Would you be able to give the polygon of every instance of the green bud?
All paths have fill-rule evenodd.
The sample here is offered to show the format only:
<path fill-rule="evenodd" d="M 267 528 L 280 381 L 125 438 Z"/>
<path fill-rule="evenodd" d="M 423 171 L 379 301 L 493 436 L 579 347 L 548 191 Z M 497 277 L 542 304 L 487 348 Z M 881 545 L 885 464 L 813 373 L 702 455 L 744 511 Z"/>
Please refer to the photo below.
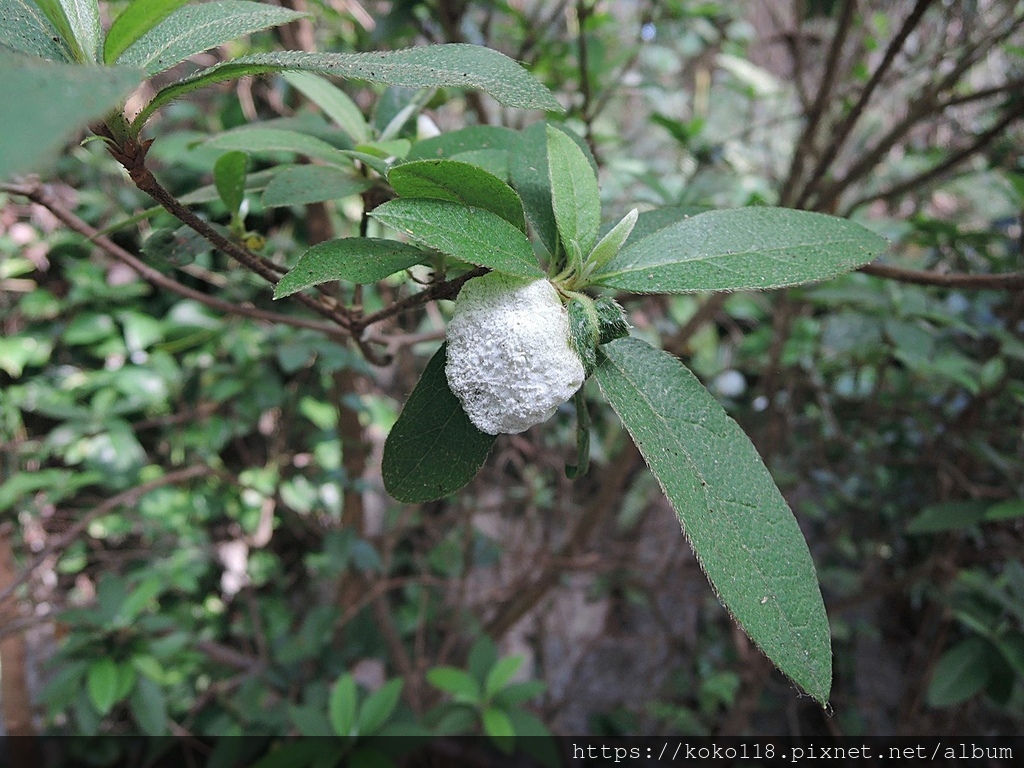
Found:
<path fill-rule="evenodd" d="M 594 301 L 586 296 L 579 294 L 570 300 L 567 306 L 570 333 L 569 337 L 571 346 L 582 362 L 586 375 L 590 375 L 596 366 L 596 349 L 600 333 L 599 317 L 594 307 Z"/>
<path fill-rule="evenodd" d="M 629 327 L 624 309 L 613 299 L 605 297 L 592 302 L 598 321 L 598 344 L 606 344 L 618 338 L 627 336 L 629 332 Z"/>

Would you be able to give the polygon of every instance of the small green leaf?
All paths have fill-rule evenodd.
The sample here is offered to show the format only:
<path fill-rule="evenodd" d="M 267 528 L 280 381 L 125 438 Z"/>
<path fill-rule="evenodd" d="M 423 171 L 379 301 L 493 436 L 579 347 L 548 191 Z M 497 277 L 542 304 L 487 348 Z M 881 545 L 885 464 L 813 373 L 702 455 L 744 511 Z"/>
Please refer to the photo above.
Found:
<path fill-rule="evenodd" d="M 982 690 L 988 682 L 991 670 L 988 657 L 992 651 L 990 645 L 984 640 L 978 637 L 970 637 L 946 651 L 935 666 L 926 696 L 928 705 L 934 707 L 946 707 L 955 705 L 967 700 Z"/>
<path fill-rule="evenodd" d="M 235 150 L 227 152 L 216 160 L 214 166 L 214 182 L 221 200 L 229 212 L 233 216 L 238 213 L 244 199 L 248 158 L 245 152 Z"/>
<path fill-rule="evenodd" d="M 476 703 L 481 701 L 481 692 L 479 684 L 468 674 L 464 671 L 453 667 L 436 667 L 429 670 L 426 675 L 427 681 L 435 687 L 452 695 L 456 701 L 466 703 Z"/>
<path fill-rule="evenodd" d="M 404 682 L 401 677 L 387 681 L 381 688 L 369 695 L 359 710 L 358 720 L 359 724 L 358 731 L 361 736 L 368 736 L 377 733 L 394 712 L 399 702 Z"/>
<path fill-rule="evenodd" d="M 488 673 L 484 686 L 484 697 L 489 698 L 505 687 L 518 670 L 522 664 L 523 658 L 519 656 L 513 656 L 500 659 Z"/>
<path fill-rule="evenodd" d="M 560 238 L 564 245 L 574 241 L 583 253 L 589 253 L 596 240 L 600 225 L 601 208 L 598 181 L 585 155 L 574 140 L 558 129 L 548 125 L 546 132 L 548 173 L 554 214 Z"/>
<path fill-rule="evenodd" d="M 509 708 L 535 698 L 545 691 L 546 687 L 544 682 L 537 680 L 511 683 L 494 694 L 493 701 L 497 705 Z"/>
<path fill-rule="evenodd" d="M 240 77 L 292 70 L 299 70 L 415 88 L 464 87 L 484 90 L 505 106 L 556 111 L 564 111 L 548 90 L 516 63 L 496 51 L 472 45 L 453 44 L 415 48 L 391 52 L 342 54 L 287 51 L 244 56 L 200 71 L 160 91 L 133 122 L 136 127 L 143 126 L 152 113 L 170 101 L 199 88 Z"/>
<path fill-rule="evenodd" d="M 665 227 L 626 247 L 592 278 L 594 282 L 612 288 L 640 293 L 672 293 L 711 290 L 773 289 L 826 279 L 867 263 L 885 250 L 886 240 L 850 221 L 810 212 L 776 208 L 744 208 L 703 213 Z"/>
<path fill-rule="evenodd" d="M 4 22 L 4 40 L 0 46 L 6 46 L 16 52 L 49 60 L 62 62 L 71 60 L 71 55 L 56 28 L 41 10 L 40 6 L 30 0 L 0 0 L 0 17 Z"/>
<path fill-rule="evenodd" d="M 488 635 L 481 633 L 476 639 L 470 649 L 467 662 L 467 667 L 471 675 L 482 683 L 491 669 L 498 662 L 498 650 L 496 644 Z"/>
<path fill-rule="evenodd" d="M 525 233 L 526 227 L 522 201 L 513 189 L 504 181 L 475 165 L 459 161 L 441 159 L 406 162 L 391 169 L 388 175 L 388 181 L 400 197 L 442 200 L 488 210 L 511 223 Z"/>
<path fill-rule="evenodd" d="M 360 194 L 372 185 L 369 180 L 354 177 L 352 171 L 329 166 L 302 165 L 287 168 L 276 174 L 267 185 L 262 197 L 263 204 L 268 207 L 299 205 L 334 200 Z"/>
<path fill-rule="evenodd" d="M 635 207 L 607 233 L 594 248 L 587 258 L 587 267 L 593 272 L 600 271 L 610 260 L 616 256 L 633 230 L 638 218 L 638 211 Z"/>
<path fill-rule="evenodd" d="M 452 158 L 463 153 L 479 151 L 494 151 L 511 152 L 518 147 L 520 140 L 519 133 L 506 127 L 486 125 L 476 125 L 443 134 L 417 142 L 410 151 L 407 160 L 414 160 Z"/>
<path fill-rule="evenodd" d="M 458 259 L 519 277 L 538 278 L 545 276 L 538 264 L 532 247 L 525 234 L 510 223 L 490 211 L 445 201 L 422 199 L 397 199 L 385 203 L 372 210 L 371 216 L 422 244 Z"/>
<path fill-rule="evenodd" d="M 107 715 L 117 701 L 117 696 L 119 680 L 119 667 L 112 659 L 105 657 L 93 662 L 89 668 L 87 676 L 87 690 L 91 701 L 101 716 Z"/>
<path fill-rule="evenodd" d="M 141 677 L 138 681 L 128 700 L 129 707 L 133 716 L 143 733 L 149 736 L 165 736 L 168 730 L 167 725 L 168 720 L 166 698 L 162 688 L 147 677 Z"/>
<path fill-rule="evenodd" d="M 1008 520 L 1015 519 L 1024 516 L 1024 500 L 1016 499 L 995 503 L 985 511 L 984 517 L 984 521 L 989 522 Z"/>
<path fill-rule="evenodd" d="M 94 63 L 98 61 L 99 48 L 102 35 L 97 0 L 37 0 L 37 4 L 65 41 L 74 52 L 74 58 L 81 63 Z M 7 18 L 4 18 L 6 28 Z"/>
<path fill-rule="evenodd" d="M 114 623 L 119 626 L 124 626 L 135 620 L 149 604 L 152 600 L 162 593 L 166 587 L 165 580 L 159 576 L 152 576 L 145 579 L 131 590 L 126 596 L 119 609 L 114 619 Z"/>
<path fill-rule="evenodd" d="M 142 72 L 134 69 L 78 66 L 50 62 L 9 52 L 0 47 L 0 103 L 18 106 L 0 111 L 0 180 L 15 174 L 41 170 L 58 156 L 63 144 L 78 130 L 115 108 L 142 80 Z"/>
<path fill-rule="evenodd" d="M 425 252 L 413 246 L 393 240 L 357 237 L 331 240 L 320 243 L 306 251 L 293 269 L 282 278 L 275 289 L 274 298 L 279 299 L 309 287 L 326 282 L 338 280 L 364 284 L 373 283 L 422 261 L 428 256 Z"/>
<path fill-rule="evenodd" d="M 350 161 L 344 153 L 327 142 L 310 135 L 292 130 L 273 128 L 251 127 L 247 126 L 223 133 L 205 142 L 203 146 L 215 149 L 241 151 L 250 154 L 256 154 L 270 152 L 288 152 L 322 160 L 334 165 L 351 166 Z"/>
<path fill-rule="evenodd" d="M 104 44 L 103 59 L 106 64 L 113 64 L 123 51 L 171 13 L 190 0 L 133 0 L 119 15 L 108 32 Z"/>
<path fill-rule="evenodd" d="M 488 707 L 482 714 L 482 723 L 486 734 L 491 737 L 497 739 L 504 739 L 515 736 L 515 729 L 511 721 L 504 710 L 494 707 Z"/>
<path fill-rule="evenodd" d="M 151 76 L 168 69 L 195 55 L 248 34 L 284 24 L 306 15 L 268 4 L 245 0 L 219 0 L 179 7 L 127 47 L 116 59 L 119 65 L 142 67 Z"/>
<path fill-rule="evenodd" d="M 979 523 L 983 520 L 987 506 L 986 502 L 978 500 L 967 500 L 938 503 L 924 507 L 907 525 L 906 532 L 916 534 L 933 533 L 970 527 Z"/>
<path fill-rule="evenodd" d="M 357 144 L 367 142 L 370 137 L 369 129 L 360 109 L 346 93 L 322 76 L 310 72 L 292 71 L 283 73 L 283 78 L 315 104 Z"/>
<path fill-rule="evenodd" d="M 477 473 L 489 454 L 495 438 L 476 428 L 470 421 L 457 398 L 450 390 L 445 373 L 446 353 L 443 345 L 430 361 L 385 442 L 382 470 L 386 490 L 397 500 L 407 502 L 428 501 L 446 496 L 467 484 Z"/>
<path fill-rule="evenodd" d="M 793 514 L 747 436 L 699 381 L 674 357 L 634 338 L 623 338 L 600 347 L 595 378 L 654 473 L 675 510 L 697 558 L 724 605 L 747 634 L 777 666 L 823 705 L 827 700 L 831 684 L 831 654 L 829 626 L 809 551 Z"/>
<path fill-rule="evenodd" d="M 289 718 L 303 737 L 327 737 L 335 735 L 328 720 L 321 708 L 308 705 L 302 706 L 291 704 L 288 707 Z"/>
<path fill-rule="evenodd" d="M 510 155 L 509 171 L 512 184 L 522 199 L 528 221 L 549 253 L 556 254 L 558 239 L 558 230 L 552 206 L 552 196 L 547 153 L 547 125 L 541 121 L 522 131 L 519 144 Z"/>
<path fill-rule="evenodd" d="M 345 674 L 338 679 L 332 689 L 329 700 L 329 715 L 330 723 L 336 735 L 344 737 L 355 735 L 357 703 L 357 689 L 355 679 L 349 674 Z"/>

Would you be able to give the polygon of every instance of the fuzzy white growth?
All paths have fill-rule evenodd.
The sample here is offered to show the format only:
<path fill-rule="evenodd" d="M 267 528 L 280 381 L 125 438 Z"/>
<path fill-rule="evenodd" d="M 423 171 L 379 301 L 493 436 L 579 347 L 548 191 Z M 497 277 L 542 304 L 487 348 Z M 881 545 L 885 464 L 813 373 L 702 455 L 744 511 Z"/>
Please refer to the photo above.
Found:
<path fill-rule="evenodd" d="M 519 433 L 547 419 L 582 386 L 585 376 L 583 365 L 569 344 L 568 316 L 553 285 L 545 279 L 531 281 L 492 272 L 467 282 L 458 296 L 453 317 L 447 328 L 447 380 L 474 425 L 487 434 Z"/>

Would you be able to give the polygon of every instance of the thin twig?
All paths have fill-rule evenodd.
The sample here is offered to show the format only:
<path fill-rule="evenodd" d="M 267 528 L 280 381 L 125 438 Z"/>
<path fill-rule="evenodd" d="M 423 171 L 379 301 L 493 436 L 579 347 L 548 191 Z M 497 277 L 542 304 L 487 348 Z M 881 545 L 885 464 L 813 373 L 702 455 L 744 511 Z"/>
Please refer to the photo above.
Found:
<path fill-rule="evenodd" d="M 121 506 L 134 504 L 143 495 L 161 487 L 213 474 L 213 469 L 199 465 L 168 473 L 162 477 L 127 490 L 112 497 L 88 512 L 80 518 L 62 535 L 44 547 L 27 567 L 17 575 L 11 584 L 0 592 L 0 604 L 6 601 L 50 556 L 65 549 L 80 535 L 84 532 L 91 522 Z"/>
<path fill-rule="evenodd" d="M 39 184 L 1 184 L 0 190 L 25 197 L 48 210 L 70 229 L 92 241 L 109 255 L 127 265 L 149 283 L 227 314 L 238 315 L 268 322 L 315 330 L 335 338 L 342 338 L 348 335 L 334 325 L 238 305 L 213 297 L 184 285 L 143 262 L 81 219 L 71 211 L 63 206 L 47 188 Z"/>
<path fill-rule="evenodd" d="M 861 267 L 859 271 L 875 276 L 913 284 L 955 288 L 982 290 L 1024 290 L 1024 272 L 996 274 L 941 273 L 929 271 L 915 270 L 881 264 L 869 264 Z"/>
<path fill-rule="evenodd" d="M 363 330 L 368 326 L 408 310 L 432 301 L 455 298 L 465 283 L 469 280 L 486 274 L 489 270 L 484 267 L 478 267 L 452 280 L 433 284 L 425 290 L 407 297 L 369 315 L 353 319 L 352 324 L 352 332 L 359 339 Z"/>

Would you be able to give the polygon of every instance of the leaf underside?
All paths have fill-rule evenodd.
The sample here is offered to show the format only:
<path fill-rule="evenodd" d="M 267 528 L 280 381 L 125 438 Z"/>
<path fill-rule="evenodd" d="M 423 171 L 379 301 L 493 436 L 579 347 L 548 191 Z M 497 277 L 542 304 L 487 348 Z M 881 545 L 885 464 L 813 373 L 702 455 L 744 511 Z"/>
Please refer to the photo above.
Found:
<path fill-rule="evenodd" d="M 600 347 L 595 375 L 601 389 L 634 440 L 677 513 L 689 542 L 721 601 L 752 640 L 785 673 L 822 704 L 826 703 L 831 685 L 831 654 L 829 626 L 810 553 L 794 516 L 749 439 L 693 375 L 676 358 L 637 339 L 623 338 Z"/>

